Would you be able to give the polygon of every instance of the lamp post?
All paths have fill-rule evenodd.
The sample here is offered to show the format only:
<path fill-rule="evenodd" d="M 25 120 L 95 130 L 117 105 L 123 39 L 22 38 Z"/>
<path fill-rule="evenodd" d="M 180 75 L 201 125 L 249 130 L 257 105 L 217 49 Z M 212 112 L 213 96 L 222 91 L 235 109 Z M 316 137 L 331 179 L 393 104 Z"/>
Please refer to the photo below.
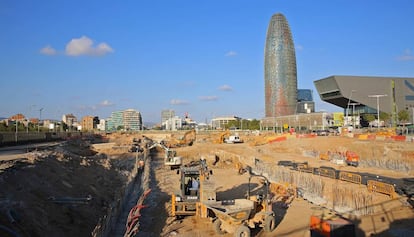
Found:
<path fill-rule="evenodd" d="M 352 112 L 352 125 L 354 131 L 355 128 L 355 105 L 359 105 L 359 103 L 351 103 L 348 105 L 352 105 L 352 109 L 353 107 Z"/>
<path fill-rule="evenodd" d="M 38 128 L 38 134 L 40 131 L 40 127 L 41 115 L 43 108 L 40 108 L 39 111 L 39 115 Z"/>
<path fill-rule="evenodd" d="M 379 129 L 379 122 L 380 122 L 379 118 L 380 120 L 379 115 L 379 99 L 380 97 L 384 97 L 388 95 L 385 94 L 379 94 L 375 95 L 370 95 L 367 97 L 376 98 L 377 98 L 377 120 L 378 118 L 377 126 L 378 131 Z"/>
<path fill-rule="evenodd" d="M 344 125 L 348 126 L 348 113 L 349 107 L 353 92 L 356 92 L 356 90 L 351 90 L 350 96 L 348 100 L 346 111 L 346 125 L 344 122 Z"/>

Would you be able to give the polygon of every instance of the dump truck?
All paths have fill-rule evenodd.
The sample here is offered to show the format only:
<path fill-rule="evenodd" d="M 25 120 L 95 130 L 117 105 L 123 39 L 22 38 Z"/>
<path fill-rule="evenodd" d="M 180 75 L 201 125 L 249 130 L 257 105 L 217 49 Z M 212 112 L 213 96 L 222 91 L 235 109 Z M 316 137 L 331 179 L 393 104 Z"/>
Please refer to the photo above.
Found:
<path fill-rule="evenodd" d="M 207 217 L 207 209 L 205 204 L 216 200 L 216 195 L 214 183 L 208 178 L 213 172 L 208 168 L 205 160 L 201 159 L 197 161 L 192 162 L 181 167 L 177 172 L 180 176 L 180 190 L 171 195 L 171 215 L 179 218 L 187 216 L 192 216 L 196 215 L 202 217 Z"/>
<path fill-rule="evenodd" d="M 272 210 L 271 202 L 269 196 L 269 182 L 265 176 L 250 174 L 248 189 L 245 199 L 235 199 L 212 202 L 205 204 L 208 210 L 208 216 L 212 218 L 214 227 L 217 234 L 234 233 L 234 236 L 250 237 L 251 233 L 250 228 L 253 229 L 259 226 L 263 228 L 265 232 L 269 232 L 273 231 L 276 225 L 274 212 Z M 251 188 L 251 179 L 257 177 L 264 180 L 263 189 L 253 194 Z"/>

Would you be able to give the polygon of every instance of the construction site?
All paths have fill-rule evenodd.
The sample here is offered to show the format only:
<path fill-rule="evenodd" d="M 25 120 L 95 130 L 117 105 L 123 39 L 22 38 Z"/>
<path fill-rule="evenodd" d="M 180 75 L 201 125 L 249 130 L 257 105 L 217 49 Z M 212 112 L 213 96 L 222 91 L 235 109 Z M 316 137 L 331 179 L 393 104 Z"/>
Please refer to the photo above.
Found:
<path fill-rule="evenodd" d="M 0 148 L 0 236 L 161 236 L 165 237 L 178 236 L 264 236 L 414 236 L 414 146 L 411 138 L 396 135 L 391 131 L 359 134 L 355 133 L 321 136 L 314 134 L 277 133 L 269 131 L 199 131 L 192 130 L 175 132 L 153 131 L 134 133 L 89 134 L 41 146 L 36 144 Z"/>

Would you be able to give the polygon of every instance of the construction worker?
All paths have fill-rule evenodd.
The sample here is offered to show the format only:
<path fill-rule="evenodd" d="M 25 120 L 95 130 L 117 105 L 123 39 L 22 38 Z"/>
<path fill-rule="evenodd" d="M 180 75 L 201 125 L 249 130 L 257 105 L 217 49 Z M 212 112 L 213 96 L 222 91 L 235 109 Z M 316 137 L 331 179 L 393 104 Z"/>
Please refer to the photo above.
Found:
<path fill-rule="evenodd" d="M 197 196 L 199 187 L 199 181 L 195 178 L 193 176 L 192 181 L 192 182 L 190 190 L 190 194 L 193 196 Z"/>

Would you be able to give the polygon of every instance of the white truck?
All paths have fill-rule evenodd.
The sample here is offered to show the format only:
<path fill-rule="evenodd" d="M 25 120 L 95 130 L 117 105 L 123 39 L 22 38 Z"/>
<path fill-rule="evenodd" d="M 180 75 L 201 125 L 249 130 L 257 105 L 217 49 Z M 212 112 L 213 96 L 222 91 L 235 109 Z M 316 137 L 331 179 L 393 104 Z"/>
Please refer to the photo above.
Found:
<path fill-rule="evenodd" d="M 230 144 L 239 143 L 243 143 L 243 140 L 237 135 L 230 135 L 229 137 L 224 139 L 224 142 Z"/>

